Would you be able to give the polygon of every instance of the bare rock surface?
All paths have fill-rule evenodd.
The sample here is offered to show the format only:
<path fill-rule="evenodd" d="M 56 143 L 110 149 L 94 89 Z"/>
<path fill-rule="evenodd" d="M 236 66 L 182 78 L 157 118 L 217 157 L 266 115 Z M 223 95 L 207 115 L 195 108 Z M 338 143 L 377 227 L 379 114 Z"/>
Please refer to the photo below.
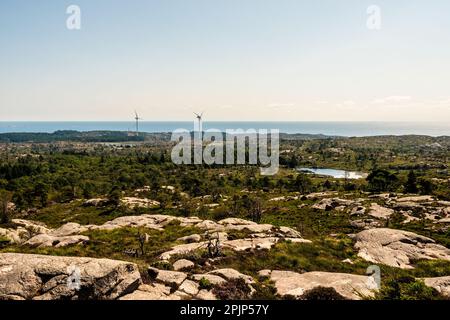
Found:
<path fill-rule="evenodd" d="M 383 228 L 371 229 L 363 231 L 355 235 L 355 248 L 359 250 L 358 255 L 364 259 L 371 262 L 384 264 L 389 266 L 407 269 L 413 268 L 411 261 L 416 260 L 425 259 L 429 260 L 434 259 L 450 260 L 450 249 L 438 244 L 432 239 L 407 231 Z"/>
<path fill-rule="evenodd" d="M 206 248 L 207 244 L 207 242 L 200 242 L 198 243 L 192 243 L 177 245 L 173 247 L 168 251 L 161 254 L 159 258 L 162 260 L 169 260 L 172 256 L 189 254 L 190 253 L 195 251 L 198 250 Z"/>
<path fill-rule="evenodd" d="M 191 280 L 185 280 L 180 286 L 178 289 L 178 290 L 187 294 L 191 296 L 196 296 L 199 291 L 199 285 L 195 282 Z"/>
<path fill-rule="evenodd" d="M 178 286 L 182 284 L 185 279 L 187 278 L 187 274 L 183 272 L 175 271 L 161 270 L 156 268 L 150 267 L 148 269 L 149 274 L 154 277 L 154 279 L 158 282 L 165 283 L 163 284 L 170 285 L 174 285 Z"/>
<path fill-rule="evenodd" d="M 395 212 L 392 209 L 381 206 L 380 205 L 376 203 L 372 203 L 370 207 L 370 210 L 368 214 L 373 217 L 380 219 L 387 219 Z"/>
<path fill-rule="evenodd" d="M 17 220 L 18 229 L 0 229 L 0 235 L 15 243 L 24 244 L 34 247 L 62 247 L 72 245 L 83 244 L 89 241 L 89 237 L 80 233 L 92 230 L 113 230 L 126 227 L 140 227 L 163 231 L 168 224 L 175 222 L 183 226 L 194 227 L 205 230 L 204 239 L 218 239 L 221 247 L 239 251 L 270 249 L 281 240 L 285 240 L 297 243 L 307 243 L 311 241 L 303 239 L 298 231 L 289 227 L 276 227 L 270 224 L 259 224 L 255 222 L 238 218 L 229 218 L 218 221 L 202 220 L 197 217 L 178 217 L 158 214 L 154 215 L 144 214 L 136 216 L 122 216 L 101 225 L 81 225 L 77 223 L 69 222 L 56 229 L 47 228 L 45 225 L 25 220 Z M 187 243 L 175 245 L 168 251 L 161 254 L 159 259 L 168 260 L 177 255 L 185 255 L 198 250 L 203 250 L 208 247 L 209 241 L 201 241 L 202 236 L 198 234 L 194 234 L 177 239 L 177 241 Z M 228 231 L 245 231 L 249 233 L 248 238 L 228 240 Z M 32 232 L 27 229 L 32 229 Z"/>
<path fill-rule="evenodd" d="M 201 237 L 199 234 L 193 234 L 191 235 L 179 238 L 178 237 L 177 241 L 187 242 L 186 243 L 200 242 L 202 238 Z"/>
<path fill-rule="evenodd" d="M 359 219 L 351 221 L 350 224 L 351 226 L 359 228 L 369 229 L 381 227 L 382 225 L 379 220 L 372 219 L 368 218 L 370 219 Z"/>
<path fill-rule="evenodd" d="M 106 259 L 50 256 L 30 254 L 2 253 L 0 257 L 0 299 L 34 299 L 38 300 L 79 299 L 116 299 L 135 290 L 141 282 L 140 274 L 136 265 L 131 263 Z"/>
<path fill-rule="evenodd" d="M 395 201 L 400 202 L 429 202 L 434 201 L 434 197 L 430 195 L 423 195 L 421 196 L 410 196 L 399 198 Z"/>
<path fill-rule="evenodd" d="M 435 289 L 442 295 L 448 298 L 450 298 L 450 276 L 446 276 L 442 277 L 426 278 L 423 279 L 425 284 L 426 285 Z"/>
<path fill-rule="evenodd" d="M 54 230 L 48 232 L 50 235 L 58 237 L 63 236 L 68 236 L 77 235 L 88 230 L 90 226 L 81 226 L 81 225 L 77 223 L 69 222 L 58 228 Z"/>
<path fill-rule="evenodd" d="M 217 297 L 210 291 L 203 289 L 201 290 L 200 290 L 196 297 L 196 299 L 201 300 L 217 300 Z"/>
<path fill-rule="evenodd" d="M 130 197 L 125 197 L 121 199 L 121 203 L 125 206 L 129 207 L 130 208 L 149 208 L 158 206 L 161 204 L 157 201 L 153 200 L 144 198 Z"/>
<path fill-rule="evenodd" d="M 199 281 L 203 278 L 211 283 L 211 284 L 216 285 L 221 284 L 226 282 L 226 280 L 222 277 L 217 275 L 211 274 L 195 274 L 190 277 L 194 280 Z"/>
<path fill-rule="evenodd" d="M 156 284 L 143 284 L 136 290 L 118 299 L 120 300 L 166 300 L 170 294 L 170 288 L 162 284 L 154 283 Z"/>
<path fill-rule="evenodd" d="M 241 273 L 234 269 L 230 268 L 225 268 L 223 269 L 219 269 L 211 271 L 208 274 L 216 275 L 221 277 L 227 280 L 236 279 L 244 279 L 247 284 L 255 283 L 252 277 Z"/>
<path fill-rule="evenodd" d="M 89 241 L 89 237 L 81 235 L 63 236 L 53 236 L 49 234 L 40 234 L 33 237 L 24 243 L 33 247 L 57 247 L 55 248 L 61 247 L 83 243 Z"/>
<path fill-rule="evenodd" d="M 179 271 L 180 270 L 193 268 L 195 264 L 191 261 L 186 259 L 181 259 L 179 260 L 178 260 L 173 263 L 173 267 L 175 271 Z"/>
<path fill-rule="evenodd" d="M 374 289 L 370 281 L 371 277 L 365 276 L 340 273 L 318 272 L 309 272 L 301 274 L 295 272 L 274 270 L 270 272 L 270 279 L 274 281 L 277 293 L 282 296 L 289 296 L 300 297 L 307 291 L 319 287 L 329 287 L 333 288 L 346 299 L 359 300 L 365 297 L 374 297 Z M 263 273 L 267 275 L 267 270 Z"/>

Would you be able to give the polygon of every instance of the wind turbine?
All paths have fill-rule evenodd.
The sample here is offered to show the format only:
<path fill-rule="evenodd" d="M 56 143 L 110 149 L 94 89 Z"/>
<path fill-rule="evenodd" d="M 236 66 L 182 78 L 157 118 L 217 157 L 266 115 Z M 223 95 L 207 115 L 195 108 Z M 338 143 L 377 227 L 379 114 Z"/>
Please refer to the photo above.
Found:
<path fill-rule="evenodd" d="M 139 136 L 139 120 L 143 120 L 143 119 L 139 117 L 138 113 L 137 113 L 135 109 L 135 113 L 136 129 L 136 135 Z"/>
<path fill-rule="evenodd" d="M 203 111 L 200 115 L 194 112 L 194 114 L 195 114 L 198 121 L 198 130 L 201 134 L 202 132 L 202 121 L 203 113 L 204 113 Z"/>

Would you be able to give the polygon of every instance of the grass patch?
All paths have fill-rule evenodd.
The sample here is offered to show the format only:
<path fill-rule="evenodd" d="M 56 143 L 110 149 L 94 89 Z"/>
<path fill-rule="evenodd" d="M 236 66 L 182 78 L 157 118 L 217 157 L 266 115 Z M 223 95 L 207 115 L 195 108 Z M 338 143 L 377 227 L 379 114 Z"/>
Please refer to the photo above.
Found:
<path fill-rule="evenodd" d="M 341 239 L 331 239 L 317 240 L 310 244 L 283 242 L 278 243 L 270 250 L 261 250 L 249 252 L 237 252 L 225 250 L 225 257 L 216 261 L 215 266 L 219 268 L 233 268 L 242 272 L 256 276 L 257 272 L 264 269 L 279 270 L 288 270 L 298 272 L 320 271 L 352 273 L 357 274 L 364 274 L 369 263 L 357 259 L 353 250 L 351 240 L 346 237 Z M 344 263 L 343 260 L 349 258 L 354 260 L 354 264 Z"/>

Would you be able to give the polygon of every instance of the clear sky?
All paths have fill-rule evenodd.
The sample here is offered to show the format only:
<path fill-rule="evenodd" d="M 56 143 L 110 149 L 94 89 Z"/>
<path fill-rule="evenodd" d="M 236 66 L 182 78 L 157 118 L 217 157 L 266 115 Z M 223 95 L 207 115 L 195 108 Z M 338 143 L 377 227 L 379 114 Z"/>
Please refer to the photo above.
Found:
<path fill-rule="evenodd" d="M 135 108 L 145 120 L 191 120 L 193 111 L 205 111 L 205 120 L 242 120 L 339 121 L 343 120 L 412 121 L 450 121 L 450 0 L 438 0 L 202 0 L 0 0 L 0 120 L 130 120 Z M 81 30 L 67 30 L 66 25 L 66 7 L 76 3 L 81 9 Z M 381 30 L 369 30 L 366 26 L 368 5 L 377 4 L 381 10 Z"/>

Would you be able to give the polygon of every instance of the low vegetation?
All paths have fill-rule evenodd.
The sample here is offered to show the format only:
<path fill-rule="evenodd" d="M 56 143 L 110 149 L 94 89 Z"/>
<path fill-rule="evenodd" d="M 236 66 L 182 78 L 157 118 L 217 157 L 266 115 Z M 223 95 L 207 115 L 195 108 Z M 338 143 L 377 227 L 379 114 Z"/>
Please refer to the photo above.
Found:
<path fill-rule="evenodd" d="M 183 217 L 196 216 L 202 219 L 217 220 L 233 217 L 248 219 L 255 222 L 294 228 L 313 243 L 296 243 L 281 241 L 270 250 L 263 250 L 238 252 L 220 248 L 212 239 L 207 249 L 174 258 L 186 258 L 197 261 L 194 271 L 201 273 L 216 268 L 233 268 L 258 279 L 252 297 L 239 280 L 215 287 L 205 279 L 200 281 L 200 288 L 213 289 L 217 296 L 224 299 L 277 299 L 273 284 L 257 275 L 259 270 L 324 271 L 365 275 L 369 263 L 357 256 L 353 241 L 348 235 L 361 231 L 362 227 L 351 223 L 356 218 L 343 209 L 319 210 L 313 208 L 319 199 L 304 195 L 316 192 L 334 192 L 334 196 L 353 201 L 360 201 L 365 208 L 380 200 L 368 197 L 376 193 L 421 195 L 430 195 L 441 201 L 450 201 L 450 137 L 431 138 L 422 136 L 351 138 L 329 138 L 321 136 L 284 135 L 281 144 L 280 172 L 274 176 L 260 176 L 257 166 L 229 166 L 215 165 L 177 166 L 170 161 L 170 142 L 167 135 L 146 135 L 136 141 L 131 138 L 124 142 L 122 133 L 107 134 L 104 140 L 94 133 L 59 132 L 51 135 L 0 135 L 0 228 L 11 228 L 11 218 L 20 218 L 42 222 L 49 227 L 56 228 L 68 222 L 99 225 L 121 216 L 149 214 L 164 214 Z M 163 231 L 141 228 L 123 228 L 110 231 L 91 231 L 84 233 L 91 240 L 84 244 L 59 248 L 33 248 L 29 246 L 12 244 L 6 237 L 0 235 L 0 251 L 111 258 L 135 262 L 144 270 L 148 265 L 171 271 L 172 264 L 159 261 L 158 256 L 177 243 L 178 238 L 205 231 L 172 223 Z M 381 266 L 383 285 L 376 299 L 438 299 L 443 297 L 416 278 L 450 276 L 450 263 L 445 261 L 414 261 L 415 269 L 407 270 Z M 411 213 L 417 218 L 405 223 L 405 217 L 397 212 L 383 223 L 386 227 L 411 231 L 429 237 L 450 249 L 450 228 L 430 221 L 421 213 Z M 296 167 L 322 167 L 360 171 L 367 174 L 366 178 L 354 180 L 311 175 L 296 171 Z M 304 294 L 305 299 L 339 299 L 339 294 L 328 288 L 318 288 Z M 154 200 L 157 206 L 128 206 L 122 200 L 125 196 Z M 228 232 L 229 240 L 250 237 L 251 233 L 244 230 Z M 101 205 L 89 205 L 88 199 L 101 199 Z"/>

